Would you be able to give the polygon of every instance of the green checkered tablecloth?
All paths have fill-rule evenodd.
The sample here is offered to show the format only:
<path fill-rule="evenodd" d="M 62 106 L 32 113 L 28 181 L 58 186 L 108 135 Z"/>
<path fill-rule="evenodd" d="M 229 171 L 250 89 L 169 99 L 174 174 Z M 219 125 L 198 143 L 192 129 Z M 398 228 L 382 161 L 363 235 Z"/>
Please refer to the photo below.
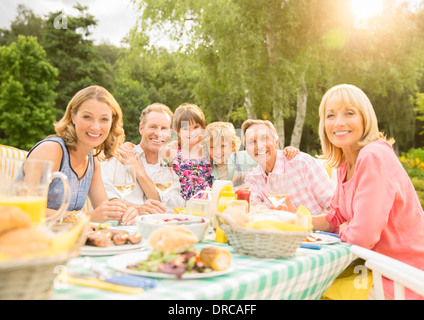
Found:
<path fill-rule="evenodd" d="M 304 249 L 300 248 L 294 258 L 284 259 L 261 259 L 235 254 L 230 245 L 212 242 L 207 242 L 196 245 L 198 249 L 211 244 L 225 248 L 233 254 L 232 266 L 234 271 L 228 274 L 217 277 L 192 280 L 177 280 L 159 279 L 156 288 L 148 289 L 141 295 L 132 295 L 119 293 L 87 287 L 61 283 L 56 286 L 51 298 L 56 300 L 83 299 L 99 299 L 103 300 L 110 299 L 144 299 L 201 300 L 205 299 L 226 300 L 248 299 L 253 300 L 288 299 L 320 299 L 335 279 L 356 257 L 350 252 L 350 246 L 344 243 L 340 243 L 329 245 L 323 245 L 320 250 Z M 72 270 L 82 270 L 84 257 L 78 257 L 69 261 L 66 268 Z M 92 257 L 98 262 L 106 264 L 110 257 Z"/>

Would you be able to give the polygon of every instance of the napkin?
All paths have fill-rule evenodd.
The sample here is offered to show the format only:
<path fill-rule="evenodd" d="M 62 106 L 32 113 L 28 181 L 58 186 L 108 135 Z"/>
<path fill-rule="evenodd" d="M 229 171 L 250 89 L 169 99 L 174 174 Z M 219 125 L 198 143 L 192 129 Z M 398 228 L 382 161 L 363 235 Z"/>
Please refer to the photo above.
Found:
<path fill-rule="evenodd" d="M 142 288 L 132 287 L 121 285 L 116 284 L 104 281 L 94 278 L 88 278 L 72 276 L 67 273 L 64 270 L 59 276 L 58 280 L 61 282 L 64 282 L 76 285 L 85 286 L 106 290 L 122 293 L 129 294 L 142 294 L 145 290 Z"/>
<path fill-rule="evenodd" d="M 298 225 L 303 227 L 305 231 L 306 230 L 310 230 L 313 229 L 312 221 L 312 217 L 309 210 L 304 206 L 302 205 L 300 205 L 296 213 L 297 217 L 297 223 Z"/>

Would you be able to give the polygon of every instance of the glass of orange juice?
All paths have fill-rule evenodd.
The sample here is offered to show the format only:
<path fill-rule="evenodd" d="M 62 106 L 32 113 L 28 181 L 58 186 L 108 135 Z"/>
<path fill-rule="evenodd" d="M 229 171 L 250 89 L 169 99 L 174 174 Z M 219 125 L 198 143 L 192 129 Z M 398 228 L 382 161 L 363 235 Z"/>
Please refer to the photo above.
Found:
<path fill-rule="evenodd" d="M 28 213 L 34 225 L 42 225 L 50 227 L 63 216 L 68 208 L 71 196 L 70 189 L 67 177 L 63 173 L 57 172 L 52 172 L 53 163 L 49 161 L 33 159 L 20 159 L 8 157 L 0 157 L 0 206 L 16 206 Z M 55 214 L 48 217 L 46 215 L 48 187 L 54 178 L 60 178 L 64 186 L 64 195 L 62 204 Z"/>

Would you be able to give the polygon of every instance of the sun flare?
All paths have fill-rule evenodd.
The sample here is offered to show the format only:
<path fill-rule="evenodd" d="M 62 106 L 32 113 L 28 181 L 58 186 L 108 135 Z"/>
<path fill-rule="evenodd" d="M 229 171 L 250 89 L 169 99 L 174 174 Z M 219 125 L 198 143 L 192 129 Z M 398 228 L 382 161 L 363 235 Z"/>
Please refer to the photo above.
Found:
<path fill-rule="evenodd" d="M 382 11 L 383 7 L 383 0 L 351 0 L 351 7 L 356 18 L 361 19 L 367 19 L 377 14 Z"/>

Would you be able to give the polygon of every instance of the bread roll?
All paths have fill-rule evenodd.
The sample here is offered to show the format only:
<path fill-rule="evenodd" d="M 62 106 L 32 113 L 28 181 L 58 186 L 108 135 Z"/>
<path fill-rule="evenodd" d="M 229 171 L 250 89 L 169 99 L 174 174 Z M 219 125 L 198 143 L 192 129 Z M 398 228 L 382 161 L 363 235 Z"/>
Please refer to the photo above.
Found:
<path fill-rule="evenodd" d="M 244 227 L 246 224 L 250 222 L 249 215 L 244 212 L 239 208 L 235 207 L 229 207 L 224 210 L 222 216 L 223 214 L 224 219 L 233 224 L 236 226 Z"/>
<path fill-rule="evenodd" d="M 23 210 L 16 206 L 4 206 L 0 205 L 0 233 L 17 228 L 26 228 L 31 226 L 31 220 L 29 215 Z"/>
<path fill-rule="evenodd" d="M 29 255 L 36 255 L 46 250 L 50 247 L 51 242 L 51 238 L 46 235 L 43 231 L 35 227 L 29 227 L 25 228 L 21 228 L 10 230 L 0 234 L 0 253 L 4 254 L 9 255 L 15 258 L 22 257 Z"/>
<path fill-rule="evenodd" d="M 186 250 L 191 246 L 199 241 L 195 234 L 191 231 L 181 226 L 174 225 L 170 225 L 161 227 L 153 231 L 150 235 L 148 239 L 148 243 L 153 249 L 158 250 L 166 254 L 173 252 L 176 253 L 184 252 Z"/>

